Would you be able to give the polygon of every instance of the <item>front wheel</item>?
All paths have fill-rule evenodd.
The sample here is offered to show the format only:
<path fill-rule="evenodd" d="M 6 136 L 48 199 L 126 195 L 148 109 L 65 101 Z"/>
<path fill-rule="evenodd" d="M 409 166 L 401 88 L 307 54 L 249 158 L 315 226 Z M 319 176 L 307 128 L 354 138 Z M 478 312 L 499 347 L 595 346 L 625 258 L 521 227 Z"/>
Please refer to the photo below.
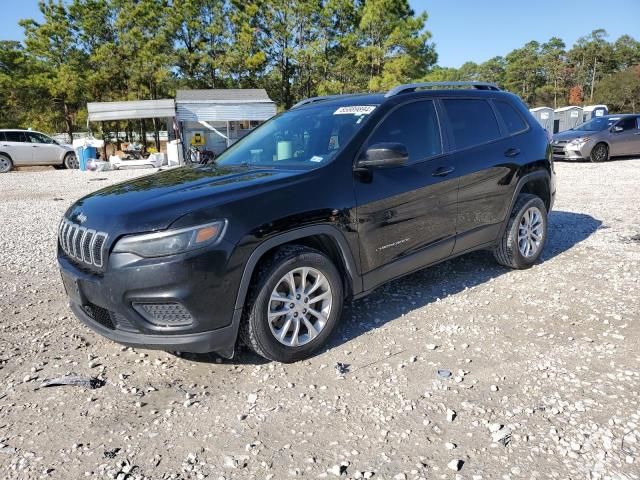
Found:
<path fill-rule="evenodd" d="M 70 169 L 78 169 L 79 167 L 79 162 L 76 155 L 74 153 L 70 153 L 65 156 L 64 163 L 65 168 Z"/>
<path fill-rule="evenodd" d="M 537 196 L 530 194 L 520 194 L 513 208 L 505 231 L 494 251 L 494 256 L 499 263 L 510 268 L 523 269 L 531 267 L 537 260 L 541 254 L 547 237 L 547 212 L 544 202 Z"/>
<path fill-rule="evenodd" d="M 609 154 L 609 150 L 608 146 L 604 143 L 599 143 L 592 148 L 589 159 L 590 158 L 591 162 L 603 162 L 608 160 Z"/>
<path fill-rule="evenodd" d="M 292 245 L 282 248 L 259 268 L 250 291 L 240 332 L 241 340 L 259 355 L 270 360 L 288 363 L 304 359 L 324 345 L 340 318 L 343 300 L 343 286 L 340 274 L 331 260 L 321 252 L 307 247 Z"/>

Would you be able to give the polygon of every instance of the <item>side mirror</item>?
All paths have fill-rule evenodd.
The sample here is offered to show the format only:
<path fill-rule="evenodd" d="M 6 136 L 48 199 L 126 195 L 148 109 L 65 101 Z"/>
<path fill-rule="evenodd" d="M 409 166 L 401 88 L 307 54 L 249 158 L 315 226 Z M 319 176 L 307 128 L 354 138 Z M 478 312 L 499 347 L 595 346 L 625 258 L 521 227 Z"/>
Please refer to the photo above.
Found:
<path fill-rule="evenodd" d="M 611 128 L 611 132 L 618 133 L 623 131 L 624 129 L 622 127 L 618 126 L 612 126 Z"/>
<path fill-rule="evenodd" d="M 405 165 L 408 159 L 408 152 L 405 145 L 398 143 L 377 143 L 368 148 L 363 156 L 357 163 L 357 168 L 385 168 Z"/>

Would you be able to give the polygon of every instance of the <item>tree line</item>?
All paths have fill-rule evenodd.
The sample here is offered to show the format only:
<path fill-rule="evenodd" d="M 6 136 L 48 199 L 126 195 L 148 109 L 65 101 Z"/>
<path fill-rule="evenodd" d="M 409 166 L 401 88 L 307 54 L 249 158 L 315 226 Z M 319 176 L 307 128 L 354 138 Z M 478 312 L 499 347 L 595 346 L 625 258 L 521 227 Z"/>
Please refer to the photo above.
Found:
<path fill-rule="evenodd" d="M 568 49 L 561 39 L 553 38 L 546 43 L 531 42 L 503 57 L 497 57 L 480 64 L 467 62 L 458 69 L 438 67 L 436 49 L 427 26 L 427 13 L 414 13 L 407 0 L 40 0 L 41 20 L 26 19 L 19 22 L 24 30 L 24 42 L 0 41 L 0 127 L 28 126 L 42 130 L 72 133 L 86 124 L 86 102 L 167 98 L 180 88 L 264 88 L 281 109 L 287 109 L 301 98 L 317 95 L 382 90 L 410 81 L 471 80 L 494 82 L 518 94 L 532 106 L 603 102 L 618 110 L 635 110 L 640 101 L 640 42 L 627 35 L 609 43 L 605 30 L 596 30 Z"/>
<path fill-rule="evenodd" d="M 531 41 L 503 56 L 497 56 L 481 64 L 467 62 L 457 69 L 434 67 L 424 78 L 428 80 L 465 80 L 494 82 L 504 88 L 517 94 L 532 107 L 545 106 L 556 108 L 568 105 L 585 105 L 597 103 L 607 104 L 614 111 L 636 111 L 640 106 L 640 42 L 629 35 L 623 35 L 614 41 L 607 41 L 608 35 L 604 29 L 598 29 L 582 37 L 569 49 L 560 38 L 553 37 L 544 43 Z"/>

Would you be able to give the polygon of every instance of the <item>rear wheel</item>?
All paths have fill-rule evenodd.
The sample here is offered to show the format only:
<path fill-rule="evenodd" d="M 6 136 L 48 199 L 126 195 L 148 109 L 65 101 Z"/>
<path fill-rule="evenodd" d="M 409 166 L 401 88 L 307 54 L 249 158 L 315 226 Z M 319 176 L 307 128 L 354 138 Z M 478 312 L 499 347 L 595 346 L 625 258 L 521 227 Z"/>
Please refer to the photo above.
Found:
<path fill-rule="evenodd" d="M 604 143 L 598 143 L 592 148 L 589 159 L 590 158 L 591 162 L 603 162 L 608 160 L 609 154 L 609 150 L 608 146 Z"/>
<path fill-rule="evenodd" d="M 547 212 L 544 202 L 537 196 L 530 194 L 520 194 L 514 206 L 504 233 L 499 243 L 494 250 L 494 256 L 499 263 L 510 268 L 521 269 L 529 268 L 537 261 L 543 250 L 547 235 Z"/>
<path fill-rule="evenodd" d="M 240 332 L 241 340 L 258 354 L 268 359 L 286 363 L 297 361 L 308 357 L 318 349 L 324 345 L 340 318 L 343 300 L 343 287 L 341 277 L 333 262 L 321 252 L 307 247 L 293 245 L 283 247 L 269 260 L 260 266 L 250 291 Z"/>
<path fill-rule="evenodd" d="M 11 159 L 7 156 L 3 154 L 0 154 L 0 173 L 6 173 L 12 170 L 13 166 Z"/>
<path fill-rule="evenodd" d="M 79 167 L 79 163 L 77 157 L 74 153 L 70 153 L 65 156 L 64 160 L 64 164 L 65 168 L 70 169 L 78 169 Z"/>

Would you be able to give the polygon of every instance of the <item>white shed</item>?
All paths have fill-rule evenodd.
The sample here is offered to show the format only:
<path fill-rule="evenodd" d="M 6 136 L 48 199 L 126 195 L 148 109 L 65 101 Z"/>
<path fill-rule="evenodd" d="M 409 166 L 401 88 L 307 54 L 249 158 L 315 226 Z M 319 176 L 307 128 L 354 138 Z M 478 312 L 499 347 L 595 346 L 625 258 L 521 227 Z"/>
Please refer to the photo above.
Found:
<path fill-rule="evenodd" d="M 607 105 L 591 105 L 583 107 L 583 121 L 585 122 L 597 117 L 608 115 L 608 109 Z"/>
<path fill-rule="evenodd" d="M 544 128 L 551 134 L 553 134 L 554 124 L 554 110 L 549 107 L 538 107 L 529 110 L 543 128 Z"/>
<path fill-rule="evenodd" d="M 203 90 L 177 90 L 176 99 L 177 118 L 181 125 L 186 147 L 193 146 L 219 153 L 234 142 L 241 138 L 258 125 L 272 117 L 277 113 L 277 108 L 264 89 L 207 89 Z"/>
<path fill-rule="evenodd" d="M 562 107 L 555 110 L 554 129 L 554 133 L 561 132 L 573 128 L 582 122 L 583 114 L 583 108 L 576 106 L 565 106 L 567 107 Z"/>

